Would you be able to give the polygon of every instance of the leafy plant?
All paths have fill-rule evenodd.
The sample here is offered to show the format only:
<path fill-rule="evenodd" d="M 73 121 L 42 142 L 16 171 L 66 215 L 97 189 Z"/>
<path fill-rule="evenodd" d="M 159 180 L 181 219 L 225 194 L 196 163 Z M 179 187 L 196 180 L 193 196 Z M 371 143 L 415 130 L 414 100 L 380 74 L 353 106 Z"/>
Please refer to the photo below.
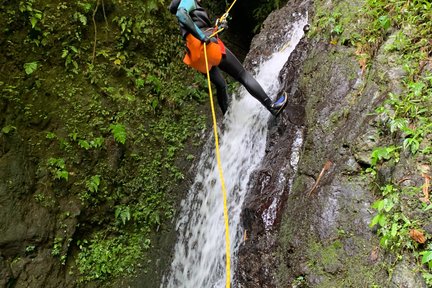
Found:
<path fill-rule="evenodd" d="M 80 197 L 81 201 L 85 204 L 87 204 L 90 202 L 97 202 L 96 199 L 98 199 L 96 195 L 98 192 L 100 188 L 101 180 L 101 176 L 99 175 L 94 175 L 85 181 L 85 184 L 86 190 L 80 193 Z"/>
<path fill-rule="evenodd" d="M 131 37 L 133 26 L 133 19 L 128 17 L 123 16 L 121 17 L 115 17 L 113 18 L 113 22 L 118 24 L 121 34 L 121 41 L 120 43 L 121 47 L 124 47 Z"/>
<path fill-rule="evenodd" d="M 113 135 L 115 140 L 116 141 L 122 144 L 125 144 L 127 136 L 125 127 L 121 124 L 111 124 L 109 128 Z"/>
<path fill-rule="evenodd" d="M 127 221 L 131 220 L 130 206 L 129 208 L 129 206 L 123 207 L 125 206 L 117 206 L 115 212 L 115 219 L 120 219 L 123 225 L 125 225 Z"/>
<path fill-rule="evenodd" d="M 36 60 L 35 62 L 25 63 L 24 65 L 24 69 L 27 75 L 29 75 L 36 71 L 38 67 L 38 63 Z"/>
<path fill-rule="evenodd" d="M 48 161 L 48 166 L 50 171 L 54 178 L 55 179 L 63 179 L 67 181 L 69 176 L 69 172 L 66 170 L 66 166 L 63 158 L 49 158 Z"/>
<path fill-rule="evenodd" d="M 37 29 L 37 23 L 42 19 L 43 15 L 42 11 L 38 10 L 33 7 L 34 1 L 35 0 L 27 0 L 25 1 L 20 1 L 20 8 L 19 8 L 21 12 L 27 14 L 30 22 L 33 29 Z"/>
<path fill-rule="evenodd" d="M 375 176 L 377 175 L 377 164 L 378 164 L 383 161 L 387 161 L 391 159 L 394 159 L 395 163 L 399 161 L 399 154 L 398 152 L 399 148 L 395 146 L 391 146 L 387 147 L 378 147 L 374 148 L 371 154 L 371 167 L 366 168 L 366 172 L 371 174 Z"/>
<path fill-rule="evenodd" d="M 413 244 L 408 233 L 413 224 L 404 214 L 402 211 L 399 196 L 400 191 L 393 186 L 388 184 L 382 188 L 383 199 L 376 201 L 372 206 L 372 208 L 376 209 L 378 213 L 372 220 L 370 224 L 371 227 L 378 226 L 378 230 L 380 237 L 380 245 L 383 247 L 398 253 L 402 249 L 407 249 L 405 248 L 413 249 Z"/>
<path fill-rule="evenodd" d="M 47 132 L 46 137 L 46 139 L 53 140 L 53 139 L 57 139 L 57 135 L 55 133 L 51 132 Z"/>
<path fill-rule="evenodd" d="M 111 238 L 107 238 L 103 235 L 99 233 L 94 236 L 91 240 L 83 240 L 78 241 L 78 246 L 80 250 L 76 263 L 81 276 L 81 281 L 100 280 L 105 280 L 109 277 L 115 277 L 120 275 L 129 274 L 133 272 L 135 268 L 135 264 L 142 254 L 142 252 L 150 247 L 150 240 L 144 238 L 140 235 L 123 235 L 119 237 Z"/>
<path fill-rule="evenodd" d="M 379 23 L 381 28 L 385 30 L 389 29 L 391 25 L 391 23 L 390 19 L 387 15 L 383 15 L 379 17 L 378 20 Z"/>
<path fill-rule="evenodd" d="M 41 10 L 35 8 L 35 0 L 27 0 L 19 2 L 19 10 L 29 21 L 25 23 L 30 23 L 30 30 L 24 43 L 32 43 L 39 47 L 41 43 L 43 47 L 46 46 L 48 42 L 48 38 L 50 35 L 50 31 L 46 31 L 44 26 L 45 18 L 46 18 L 44 14 Z"/>
<path fill-rule="evenodd" d="M 62 237 L 55 237 L 53 247 L 51 251 L 51 254 L 55 256 L 59 256 L 61 252 L 62 245 L 63 239 Z"/>
<path fill-rule="evenodd" d="M 84 1 L 78 1 L 77 3 L 79 8 L 85 13 L 89 13 L 92 9 L 92 4 L 90 1 L 90 3 L 86 1 L 82 2 Z"/>
<path fill-rule="evenodd" d="M 430 270 L 431 269 L 432 271 L 432 247 L 430 244 L 429 246 L 429 250 L 428 250 L 421 252 L 420 251 L 420 255 L 422 255 L 422 261 L 421 259 L 422 264 L 427 264 Z"/>
<path fill-rule="evenodd" d="M 17 129 L 15 126 L 11 125 L 7 125 L 5 126 L 1 129 L 1 132 L 6 135 L 10 134 Z"/>
<path fill-rule="evenodd" d="M 98 190 L 100 183 L 100 175 L 97 175 L 93 176 L 86 182 L 86 186 L 88 190 L 92 193 L 96 193 Z"/>
<path fill-rule="evenodd" d="M 36 246 L 34 245 L 28 245 L 25 250 L 26 253 L 32 253 L 36 250 Z"/>
<path fill-rule="evenodd" d="M 80 51 L 74 46 L 72 45 L 69 46 L 65 47 L 62 52 L 61 58 L 64 58 L 65 60 L 65 67 L 68 68 L 72 63 L 73 68 L 71 70 L 73 73 L 78 74 L 78 69 L 79 67 L 77 59 L 78 59 Z"/>
<path fill-rule="evenodd" d="M 391 146 L 388 147 L 380 147 L 374 148 L 374 149 L 371 155 L 371 164 L 372 166 L 376 166 L 378 162 L 384 160 L 388 160 L 394 157 L 397 162 L 399 158 L 398 152 L 397 154 L 398 148 L 399 147 Z"/>
<path fill-rule="evenodd" d="M 73 18 L 74 16 L 74 19 L 82 24 L 82 25 L 86 26 L 87 24 L 87 17 L 81 13 L 79 12 L 75 12 Z"/>
<path fill-rule="evenodd" d="M 92 148 L 101 148 L 104 142 L 104 138 L 102 137 L 98 137 L 94 139 L 89 141 L 82 139 L 78 140 L 78 145 L 82 148 L 86 150 L 88 150 Z"/>

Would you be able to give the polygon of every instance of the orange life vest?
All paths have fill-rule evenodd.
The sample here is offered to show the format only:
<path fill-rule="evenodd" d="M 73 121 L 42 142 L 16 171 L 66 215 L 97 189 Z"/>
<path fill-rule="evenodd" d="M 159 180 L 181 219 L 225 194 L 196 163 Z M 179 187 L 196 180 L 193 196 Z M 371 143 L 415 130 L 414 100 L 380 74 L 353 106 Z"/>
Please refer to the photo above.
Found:
<path fill-rule="evenodd" d="M 183 60 L 184 63 L 202 73 L 206 73 L 206 68 L 204 50 L 204 44 L 198 39 L 189 33 L 186 37 L 186 43 L 188 51 Z M 206 45 L 206 49 L 208 62 L 209 71 L 213 66 L 218 66 L 224 53 L 225 55 L 225 47 L 222 41 L 218 37 L 217 39 L 218 43 L 211 42 Z"/>

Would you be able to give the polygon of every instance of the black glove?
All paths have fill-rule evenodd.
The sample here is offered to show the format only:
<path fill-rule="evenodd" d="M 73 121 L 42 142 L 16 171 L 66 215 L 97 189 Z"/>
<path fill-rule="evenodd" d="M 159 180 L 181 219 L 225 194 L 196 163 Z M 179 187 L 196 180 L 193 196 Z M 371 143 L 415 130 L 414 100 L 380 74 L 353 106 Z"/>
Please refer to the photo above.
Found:
<path fill-rule="evenodd" d="M 223 20 L 218 23 L 218 28 L 221 29 L 227 30 L 229 28 L 228 25 L 227 20 Z"/>
<path fill-rule="evenodd" d="M 211 38 L 207 36 L 204 36 L 206 37 L 202 40 L 201 41 L 207 44 L 210 44 L 211 42 L 216 43 L 218 43 L 218 41 L 216 37 L 211 37 Z"/>

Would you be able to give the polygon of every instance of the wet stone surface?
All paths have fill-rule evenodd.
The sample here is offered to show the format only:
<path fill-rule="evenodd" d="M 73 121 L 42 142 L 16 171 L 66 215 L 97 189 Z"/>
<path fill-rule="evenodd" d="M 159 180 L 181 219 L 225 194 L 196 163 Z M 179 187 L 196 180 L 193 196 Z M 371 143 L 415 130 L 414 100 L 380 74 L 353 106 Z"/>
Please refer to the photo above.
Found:
<path fill-rule="evenodd" d="M 397 83 L 401 76 L 400 70 L 393 60 L 394 56 L 384 55 L 384 48 L 377 56 L 377 65 L 371 70 L 369 79 L 364 79 L 352 48 L 336 46 L 306 36 L 293 52 L 280 75 L 284 91 L 288 92 L 290 105 L 297 105 L 296 113 L 287 108 L 277 120 L 270 120 L 266 155 L 260 168 L 252 175 L 242 214 L 242 224 L 246 234 L 239 250 L 237 270 L 235 274 L 236 287 L 369 287 L 373 285 L 384 287 L 423 287 L 424 283 L 419 275 L 410 271 L 409 264 L 398 266 L 390 282 L 386 266 L 391 262 L 383 250 L 379 248 L 378 238 L 369 226 L 374 211 L 369 207 L 376 200 L 370 184 L 372 179 L 360 173 L 370 163 L 371 150 L 377 145 L 375 136 L 378 132 L 372 113 L 390 91 L 397 91 L 401 88 Z M 252 48 L 245 62 L 252 66 L 260 59 L 267 58 L 263 43 L 275 41 L 286 31 L 283 24 L 297 13 L 312 8 L 308 1 L 295 1 L 279 11 L 272 13 L 267 20 L 261 33 L 252 41 Z M 382 169 L 382 179 L 405 173 L 406 168 Z M 300 149 L 295 146 L 297 136 L 302 138 Z M 293 154 L 298 153 L 298 164 L 293 165 Z M 380 77 L 386 70 L 390 77 Z M 270 207 L 273 214 L 269 218 Z M 404 163 L 410 167 L 416 165 Z"/>

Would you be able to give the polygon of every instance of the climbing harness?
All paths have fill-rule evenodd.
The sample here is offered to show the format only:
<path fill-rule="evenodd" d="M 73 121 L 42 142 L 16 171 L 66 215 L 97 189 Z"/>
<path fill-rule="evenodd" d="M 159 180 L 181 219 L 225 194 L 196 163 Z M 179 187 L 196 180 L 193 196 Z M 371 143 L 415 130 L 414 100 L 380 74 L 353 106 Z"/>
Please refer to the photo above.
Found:
<path fill-rule="evenodd" d="M 219 174 L 222 188 L 223 200 L 223 210 L 225 226 L 226 257 L 226 288 L 230 288 L 231 273 L 230 262 L 231 262 L 230 255 L 230 240 L 229 223 L 229 219 L 227 203 L 227 194 L 221 161 L 220 157 L 219 144 L 217 129 L 217 123 L 216 116 L 213 99 L 209 70 L 206 47 L 208 45 L 204 42 L 204 54 L 206 67 L 207 81 L 209 91 L 209 95 L 212 114 L 215 143 L 216 156 Z M 229 12 L 237 0 L 234 0 L 233 2 L 226 12 L 216 21 L 216 25 L 221 22 L 225 20 L 228 16 Z M 223 28 L 219 29 L 210 36 L 210 38 L 213 37 L 223 30 Z"/>

